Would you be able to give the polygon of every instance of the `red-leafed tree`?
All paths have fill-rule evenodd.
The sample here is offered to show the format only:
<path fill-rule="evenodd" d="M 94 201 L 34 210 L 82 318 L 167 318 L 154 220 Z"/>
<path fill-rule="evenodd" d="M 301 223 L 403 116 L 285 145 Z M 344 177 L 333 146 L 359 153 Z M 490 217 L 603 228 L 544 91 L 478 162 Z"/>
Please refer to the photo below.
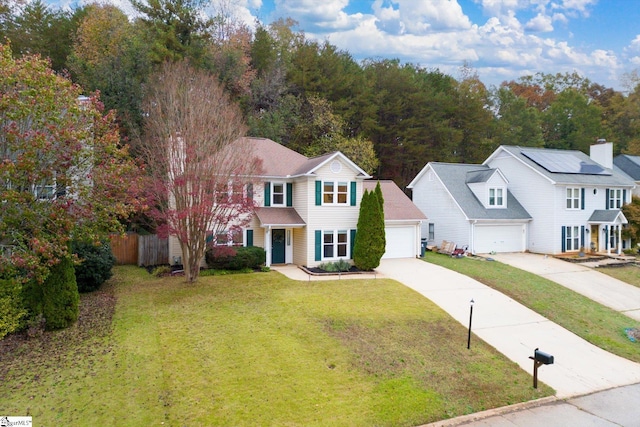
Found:
<path fill-rule="evenodd" d="M 175 236 L 180 243 L 186 280 L 190 282 L 197 280 L 200 265 L 205 253 L 207 235 L 236 230 L 245 225 L 254 209 L 252 190 L 254 177 L 260 172 L 260 165 L 254 156 L 248 140 L 240 138 L 245 130 L 241 112 L 225 93 L 216 76 L 205 71 L 196 69 L 184 61 L 177 63 L 165 63 L 159 72 L 151 77 L 144 103 L 145 117 L 145 137 L 140 146 L 153 182 L 151 188 L 157 201 L 154 216 L 161 225 L 159 232 Z"/>
<path fill-rule="evenodd" d="M 102 107 L 97 96 L 81 98 L 81 88 L 52 70 L 48 61 L 33 55 L 14 60 L 9 46 L 0 45 L 0 248 L 0 275 L 20 278 L 42 284 L 53 266 L 70 256 L 69 243 L 71 239 L 97 241 L 108 232 L 121 230 L 120 219 L 125 218 L 137 208 L 138 178 L 140 171 L 122 147 L 113 114 L 102 115 Z"/>

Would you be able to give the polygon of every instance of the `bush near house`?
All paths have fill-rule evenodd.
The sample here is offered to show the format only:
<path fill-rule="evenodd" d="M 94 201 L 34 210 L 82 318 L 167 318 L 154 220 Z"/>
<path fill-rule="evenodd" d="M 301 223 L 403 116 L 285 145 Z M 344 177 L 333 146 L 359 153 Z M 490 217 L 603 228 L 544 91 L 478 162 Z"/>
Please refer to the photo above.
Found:
<path fill-rule="evenodd" d="M 0 340 L 9 334 L 20 330 L 24 325 L 24 320 L 29 312 L 24 308 L 21 293 L 21 286 L 18 280 L 12 279 L 0 279 Z"/>
<path fill-rule="evenodd" d="M 61 329 L 69 326 L 77 320 L 79 313 L 79 295 L 73 262 L 70 258 L 63 258 L 58 264 L 53 267 L 43 286 L 43 314 L 46 321 L 45 328 L 48 330 Z"/>
<path fill-rule="evenodd" d="M 110 245 L 108 241 L 104 241 L 97 245 L 90 242 L 74 242 L 72 246 L 73 253 L 77 255 L 81 262 L 75 266 L 75 275 L 78 288 L 78 291 L 82 293 L 95 291 L 107 280 L 112 277 L 112 268 L 116 261 Z"/>
<path fill-rule="evenodd" d="M 210 246 L 205 253 L 205 259 L 208 267 L 214 269 L 233 270 L 254 269 L 258 269 L 265 264 L 266 257 L 266 253 L 264 249 L 259 247 L 243 247 L 215 246 Z"/>

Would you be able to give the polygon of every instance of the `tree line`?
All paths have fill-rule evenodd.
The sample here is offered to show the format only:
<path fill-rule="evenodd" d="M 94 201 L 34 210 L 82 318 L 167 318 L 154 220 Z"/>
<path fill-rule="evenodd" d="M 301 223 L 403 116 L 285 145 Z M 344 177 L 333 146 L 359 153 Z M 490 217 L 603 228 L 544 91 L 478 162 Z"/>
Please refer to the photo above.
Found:
<path fill-rule="evenodd" d="M 164 62 L 187 59 L 193 67 L 215 74 L 233 101 L 239 105 L 250 136 L 270 138 L 310 157 L 338 149 L 379 179 L 392 179 L 403 188 L 428 161 L 481 163 L 500 144 L 583 150 L 601 137 L 614 142 L 616 153 L 640 154 L 640 79 L 636 73 L 626 76 L 627 93 L 592 82 L 576 73 L 536 74 L 504 82 L 497 87 L 486 87 L 472 68 L 463 65 L 458 76 L 448 75 L 435 68 L 386 59 L 355 60 L 350 53 L 331 44 L 308 39 L 292 19 L 280 19 L 268 24 L 256 23 L 254 30 L 234 17 L 228 2 L 221 2 L 213 17 L 206 17 L 202 12 L 208 0 L 132 0 L 138 16 L 132 20 L 116 6 L 93 4 L 67 11 L 48 6 L 41 0 L 28 3 L 0 0 L 0 36 L 4 43 L 10 42 L 14 56 L 37 53 L 50 60 L 53 70 L 67 75 L 88 93 L 98 91 L 106 109 L 115 111 L 123 140 L 132 146 L 132 155 L 138 155 L 137 142 L 143 138 L 143 99 L 149 78 Z"/>

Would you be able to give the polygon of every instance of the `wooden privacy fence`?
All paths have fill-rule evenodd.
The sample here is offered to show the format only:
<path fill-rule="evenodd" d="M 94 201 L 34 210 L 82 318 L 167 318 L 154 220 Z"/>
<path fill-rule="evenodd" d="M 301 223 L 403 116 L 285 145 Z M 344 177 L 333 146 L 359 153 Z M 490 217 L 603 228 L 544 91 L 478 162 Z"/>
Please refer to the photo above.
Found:
<path fill-rule="evenodd" d="M 121 265 L 130 265 L 147 266 L 164 265 L 169 263 L 168 248 L 168 239 L 164 239 L 160 238 L 156 235 L 147 235 L 143 236 L 133 233 L 128 233 L 125 235 L 111 235 L 110 238 L 112 250 L 116 259 L 116 264 Z"/>

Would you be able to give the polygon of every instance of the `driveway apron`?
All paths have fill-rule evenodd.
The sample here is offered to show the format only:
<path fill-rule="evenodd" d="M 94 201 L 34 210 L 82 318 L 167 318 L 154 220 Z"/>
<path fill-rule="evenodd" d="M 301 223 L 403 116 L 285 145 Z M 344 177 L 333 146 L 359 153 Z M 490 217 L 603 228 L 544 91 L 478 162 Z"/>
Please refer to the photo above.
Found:
<path fill-rule="evenodd" d="M 640 382 L 640 365 L 600 349 L 499 292 L 468 277 L 444 268 L 416 259 L 385 259 L 376 270 L 383 275 L 398 281 L 433 301 L 464 326 L 468 326 L 470 311 L 470 300 L 474 299 L 472 332 L 529 372 L 533 372 L 533 362 L 529 358 L 536 348 L 555 356 L 554 365 L 542 366 L 539 371 L 539 380 L 553 387 L 560 398 L 582 395 L 611 388 Z M 467 346 L 465 341 L 461 346 Z"/>
<path fill-rule="evenodd" d="M 535 274 L 555 282 L 606 306 L 622 313 L 636 320 L 640 320 L 640 288 L 633 286 L 588 267 L 582 265 L 561 260 L 553 257 L 536 254 L 524 253 L 501 253 L 490 256 L 495 260 Z"/>

